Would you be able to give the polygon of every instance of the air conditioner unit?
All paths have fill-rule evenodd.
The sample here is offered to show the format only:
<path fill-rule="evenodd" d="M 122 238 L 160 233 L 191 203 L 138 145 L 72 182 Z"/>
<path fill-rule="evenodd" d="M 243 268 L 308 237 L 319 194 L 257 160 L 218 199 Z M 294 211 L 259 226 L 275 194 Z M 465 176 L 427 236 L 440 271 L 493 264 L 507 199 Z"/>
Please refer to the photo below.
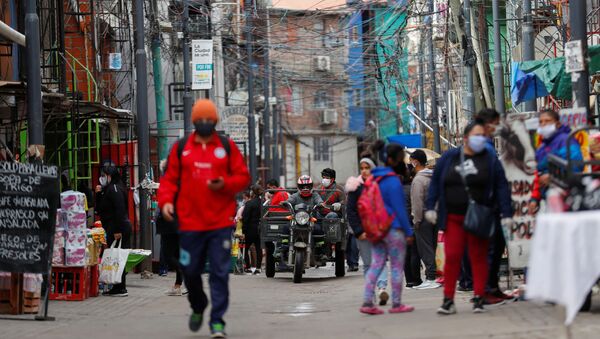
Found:
<path fill-rule="evenodd" d="M 322 113 L 321 119 L 321 123 L 324 125 L 336 124 L 338 119 L 337 114 L 337 110 L 333 109 L 325 109 Z"/>
<path fill-rule="evenodd" d="M 328 56 L 316 56 L 313 61 L 315 70 L 321 72 L 329 72 L 331 67 L 330 57 Z"/>

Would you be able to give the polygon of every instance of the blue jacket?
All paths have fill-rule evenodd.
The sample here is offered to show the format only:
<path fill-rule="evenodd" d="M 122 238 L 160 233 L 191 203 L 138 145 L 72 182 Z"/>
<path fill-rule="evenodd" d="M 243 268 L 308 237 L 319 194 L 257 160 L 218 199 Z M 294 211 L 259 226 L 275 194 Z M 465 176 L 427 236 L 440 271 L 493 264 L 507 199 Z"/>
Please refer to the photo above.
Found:
<path fill-rule="evenodd" d="M 406 207 L 406 200 L 404 196 L 403 187 L 401 182 L 390 167 L 378 167 L 372 170 L 372 175 L 376 178 L 383 177 L 379 183 L 379 185 L 383 200 L 388 213 L 395 216 L 395 218 L 391 226 L 394 229 L 403 230 L 406 236 L 413 236 L 413 231 L 410 224 Z M 388 174 L 395 174 L 392 176 Z"/>
<path fill-rule="evenodd" d="M 437 203 L 438 219 L 438 228 L 445 231 L 447 215 L 445 197 L 445 186 L 444 182 L 450 167 L 455 159 L 460 158 L 461 148 L 455 148 L 444 153 L 440 159 L 436 162 L 436 166 L 434 171 L 425 205 L 427 210 L 435 210 Z M 502 217 L 512 217 L 513 213 L 511 204 L 512 202 L 509 185 L 502 165 L 496 154 L 492 152 L 490 148 L 486 147 L 485 151 L 488 157 L 490 172 L 490 183 L 486 196 L 490 197 L 488 201 L 483 203 L 490 206 L 498 206 L 500 213 Z"/>
<path fill-rule="evenodd" d="M 548 173 L 548 155 L 553 154 L 567 160 L 567 146 L 570 150 L 570 160 L 583 160 L 581 151 L 581 147 L 578 142 L 574 139 L 569 140 L 569 136 L 571 129 L 566 125 L 561 125 L 555 133 L 547 139 L 544 139 L 536 151 L 537 170 L 540 175 L 543 174 Z M 578 166 L 573 169 L 578 172 L 582 171 L 582 166 Z"/>

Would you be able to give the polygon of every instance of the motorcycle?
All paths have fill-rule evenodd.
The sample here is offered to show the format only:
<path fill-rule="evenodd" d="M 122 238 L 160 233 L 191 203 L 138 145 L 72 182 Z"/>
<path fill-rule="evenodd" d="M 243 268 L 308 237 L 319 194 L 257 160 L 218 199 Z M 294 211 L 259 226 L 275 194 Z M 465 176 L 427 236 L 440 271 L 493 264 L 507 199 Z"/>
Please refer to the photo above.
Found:
<path fill-rule="evenodd" d="M 294 206 L 284 201 L 283 206 L 289 212 L 272 212 L 262 213 L 261 224 L 261 241 L 265 244 L 266 254 L 266 276 L 270 278 L 274 277 L 276 272 L 293 272 L 293 283 L 301 283 L 305 268 L 326 266 L 326 262 L 335 261 L 335 277 L 344 277 L 345 271 L 346 223 L 343 218 L 327 219 L 318 219 L 316 210 L 319 206 L 310 207 L 302 203 Z M 275 267 L 278 258 L 283 267 Z"/>

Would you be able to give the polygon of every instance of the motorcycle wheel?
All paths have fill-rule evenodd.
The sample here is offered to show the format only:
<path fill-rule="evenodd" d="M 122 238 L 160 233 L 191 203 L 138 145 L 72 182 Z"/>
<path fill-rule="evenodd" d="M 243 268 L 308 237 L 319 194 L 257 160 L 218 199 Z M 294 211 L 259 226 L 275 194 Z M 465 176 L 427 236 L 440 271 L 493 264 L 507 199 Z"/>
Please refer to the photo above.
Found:
<path fill-rule="evenodd" d="M 336 277 L 344 277 L 345 275 L 345 253 L 342 248 L 342 244 L 343 243 L 339 242 L 335 244 L 335 273 Z"/>
<path fill-rule="evenodd" d="M 275 259 L 273 255 L 274 253 L 274 243 L 272 242 L 267 242 L 266 244 L 265 242 L 266 254 L 266 265 L 265 269 L 266 277 L 271 278 L 275 277 Z"/>
<path fill-rule="evenodd" d="M 305 254 L 305 250 L 297 250 L 295 254 L 294 268 L 293 273 L 293 282 L 296 283 L 301 283 L 302 281 L 302 275 L 304 271 Z"/>

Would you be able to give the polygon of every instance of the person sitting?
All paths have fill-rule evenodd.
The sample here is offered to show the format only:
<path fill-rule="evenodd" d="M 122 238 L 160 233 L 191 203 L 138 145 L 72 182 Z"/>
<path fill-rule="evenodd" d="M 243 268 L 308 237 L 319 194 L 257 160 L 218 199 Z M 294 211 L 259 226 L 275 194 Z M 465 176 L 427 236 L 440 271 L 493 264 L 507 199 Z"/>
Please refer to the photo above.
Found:
<path fill-rule="evenodd" d="M 322 180 L 321 184 L 318 188 L 318 193 L 321 197 L 325 206 L 321 207 L 318 211 L 321 217 L 330 218 L 341 218 L 342 216 L 341 206 L 345 201 L 345 195 L 343 192 L 343 187 L 336 184 L 336 171 L 330 168 L 326 168 L 321 172 Z"/>
<path fill-rule="evenodd" d="M 282 202 L 288 200 L 289 196 L 289 193 L 285 191 L 284 187 L 280 187 L 279 182 L 275 179 L 271 179 L 266 183 L 267 191 L 271 196 L 269 205 L 274 206 L 278 206 Z M 280 207 L 270 207 L 268 212 L 288 212 L 287 209 Z"/>

